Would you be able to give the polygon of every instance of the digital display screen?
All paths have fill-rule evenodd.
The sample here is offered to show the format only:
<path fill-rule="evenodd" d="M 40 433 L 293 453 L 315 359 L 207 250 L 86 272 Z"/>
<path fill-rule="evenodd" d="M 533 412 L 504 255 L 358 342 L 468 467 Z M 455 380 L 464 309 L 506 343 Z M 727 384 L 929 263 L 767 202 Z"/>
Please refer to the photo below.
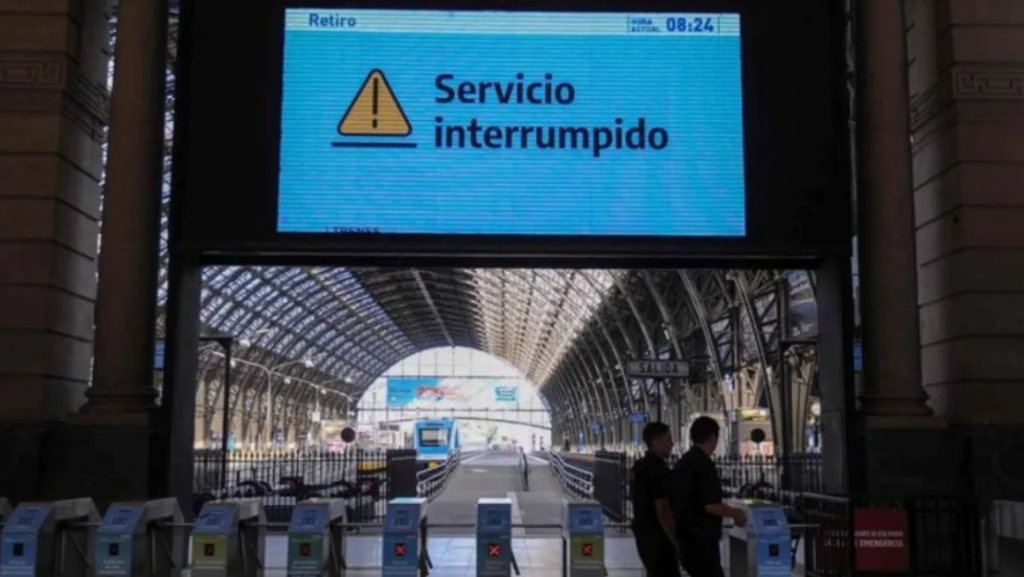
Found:
<path fill-rule="evenodd" d="M 320 511 L 312 509 L 307 509 L 302 512 L 299 521 L 299 525 L 303 527 L 314 527 L 319 524 L 320 516 Z"/>
<path fill-rule="evenodd" d="M 195 525 L 197 529 L 210 530 L 222 530 L 226 529 L 230 519 L 227 509 L 221 508 L 205 508 L 196 521 Z"/>
<path fill-rule="evenodd" d="M 665 268 L 678 268 L 680 259 L 717 269 L 750 258 L 806 259 L 847 256 L 851 247 L 851 170 L 844 6 L 818 0 L 643 0 L 622 4 L 568 0 L 481 0 L 470 3 L 429 0 L 190 0 L 181 2 L 176 76 L 170 240 L 183 254 L 226 263 L 249 257 L 267 265 L 291 266 L 312 258 L 422 266 L 473 261 L 475 266 L 531 266 L 539 258 L 575 266 L 614 267 L 623 259 L 665 260 Z M 427 395 L 416 403 L 449 403 Z"/>
<path fill-rule="evenodd" d="M 101 525 L 101 531 L 108 532 L 127 531 L 133 529 L 142 514 L 142 509 L 139 507 L 113 507 L 106 512 Z"/>
<path fill-rule="evenodd" d="M 18 507 L 12 514 L 5 528 L 5 532 L 9 530 L 20 533 L 33 533 L 39 531 L 48 514 L 49 506 L 42 505 L 38 506 L 27 506 L 23 505 Z"/>
<path fill-rule="evenodd" d="M 19 527 L 27 527 L 35 524 L 40 512 L 39 510 L 33 509 L 25 509 L 22 514 L 16 516 L 13 525 Z"/>
<path fill-rule="evenodd" d="M 408 510 L 402 509 L 398 509 L 393 515 L 389 515 L 390 526 L 395 527 L 409 527 L 413 524 Z"/>
<path fill-rule="evenodd" d="M 337 10 L 288 8 L 285 13 L 277 226 L 282 233 L 699 237 L 742 237 L 747 233 L 740 14 L 724 13 L 593 13 L 391 10 Z"/>

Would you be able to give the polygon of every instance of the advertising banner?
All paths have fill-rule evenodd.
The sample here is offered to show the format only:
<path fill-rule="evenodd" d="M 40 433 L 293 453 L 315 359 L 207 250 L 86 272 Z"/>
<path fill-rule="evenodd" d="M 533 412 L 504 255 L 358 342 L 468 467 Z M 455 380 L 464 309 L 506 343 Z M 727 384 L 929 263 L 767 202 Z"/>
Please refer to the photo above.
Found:
<path fill-rule="evenodd" d="M 908 523 L 906 511 L 890 509 L 856 509 L 854 513 L 854 527 L 856 554 L 856 570 L 866 572 L 900 573 L 908 571 L 908 545 L 907 541 Z"/>
<path fill-rule="evenodd" d="M 519 400 L 519 383 L 496 379 L 457 377 L 388 377 L 387 382 L 387 407 L 405 409 L 463 409 L 510 408 L 516 406 Z"/>

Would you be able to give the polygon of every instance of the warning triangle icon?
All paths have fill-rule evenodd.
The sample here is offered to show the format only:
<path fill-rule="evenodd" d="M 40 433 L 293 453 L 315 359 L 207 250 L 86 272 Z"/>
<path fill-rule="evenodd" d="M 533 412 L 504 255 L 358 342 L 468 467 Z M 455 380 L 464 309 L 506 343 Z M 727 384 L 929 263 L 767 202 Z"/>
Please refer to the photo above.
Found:
<path fill-rule="evenodd" d="M 338 132 L 345 136 L 408 136 L 413 130 L 395 95 L 381 70 L 375 69 L 370 71 L 338 126 Z"/>

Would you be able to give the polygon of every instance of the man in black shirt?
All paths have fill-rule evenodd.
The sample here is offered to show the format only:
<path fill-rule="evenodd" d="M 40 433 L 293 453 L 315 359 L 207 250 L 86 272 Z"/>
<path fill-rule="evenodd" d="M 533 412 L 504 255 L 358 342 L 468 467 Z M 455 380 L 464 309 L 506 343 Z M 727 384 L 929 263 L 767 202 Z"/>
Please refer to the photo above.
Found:
<path fill-rule="evenodd" d="M 740 527 L 746 525 L 746 517 L 743 510 L 722 503 L 721 482 L 711 456 L 717 448 L 720 429 L 718 423 L 710 417 L 703 416 L 696 419 L 690 427 L 690 438 L 692 446 L 675 465 L 672 477 L 673 495 L 672 502 L 677 530 L 677 538 L 680 548 L 680 559 L 684 568 L 691 577 L 724 577 L 721 564 L 720 543 L 722 536 L 722 518 L 731 518 Z"/>
<path fill-rule="evenodd" d="M 673 441 L 669 427 L 663 423 L 655 422 L 647 425 L 641 433 L 648 452 L 633 465 L 633 515 L 632 528 L 637 544 L 638 553 L 649 577 L 676 577 L 680 575 L 673 516 L 670 506 L 670 483 L 671 472 L 665 460 L 672 451 Z"/>

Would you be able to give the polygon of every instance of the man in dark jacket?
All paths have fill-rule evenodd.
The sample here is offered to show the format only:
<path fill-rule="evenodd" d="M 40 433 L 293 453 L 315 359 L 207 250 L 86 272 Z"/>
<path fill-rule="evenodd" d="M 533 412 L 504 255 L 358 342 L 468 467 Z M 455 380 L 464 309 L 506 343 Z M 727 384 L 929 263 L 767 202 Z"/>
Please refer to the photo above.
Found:
<path fill-rule="evenodd" d="M 709 417 L 703 416 L 696 419 L 690 427 L 691 448 L 682 456 L 673 469 L 672 482 L 673 493 L 672 506 L 674 512 L 682 565 L 690 577 L 724 577 L 721 562 L 720 543 L 722 536 L 722 518 L 731 518 L 740 528 L 746 524 L 746 517 L 743 510 L 724 504 L 722 500 L 721 482 L 711 456 L 717 448 L 720 428 L 717 422 Z"/>
<path fill-rule="evenodd" d="M 642 434 L 647 450 L 646 454 L 633 465 L 633 515 L 632 528 L 636 541 L 639 556 L 649 577 L 676 577 L 680 576 L 674 521 L 670 505 L 671 488 L 670 484 L 671 472 L 665 460 L 671 453 L 673 441 L 669 427 L 663 423 L 656 422 L 646 425 Z"/>

